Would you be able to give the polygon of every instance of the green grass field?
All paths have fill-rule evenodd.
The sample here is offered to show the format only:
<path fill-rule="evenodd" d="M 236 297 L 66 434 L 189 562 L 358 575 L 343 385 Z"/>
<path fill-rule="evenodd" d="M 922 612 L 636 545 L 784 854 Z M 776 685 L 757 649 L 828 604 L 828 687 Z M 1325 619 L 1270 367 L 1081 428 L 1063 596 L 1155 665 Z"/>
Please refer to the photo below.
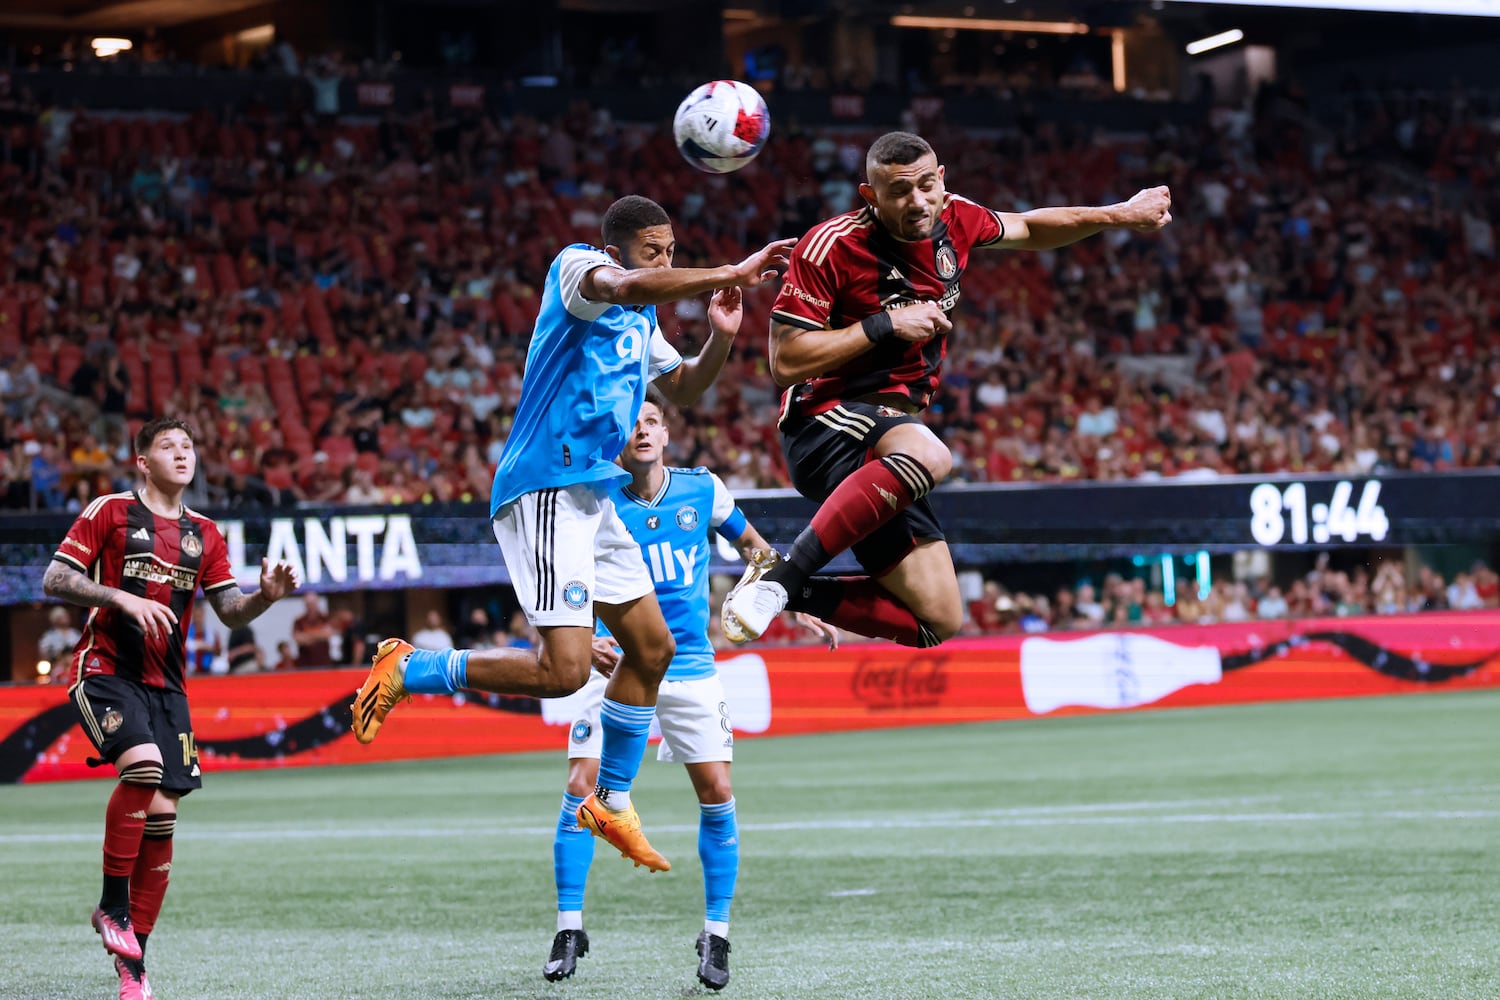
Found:
<path fill-rule="evenodd" d="M 735 772 L 744 854 L 732 929 L 731 997 L 1483 998 L 1500 996 L 1500 691 L 1411 697 L 1250 706 L 741 742 Z M 692 944 L 702 920 L 694 804 L 681 769 L 647 761 L 636 797 L 653 840 L 676 864 L 671 874 L 649 876 L 602 849 L 594 865 L 586 921 L 593 947 L 575 979 L 553 986 L 539 975 L 555 927 L 549 846 L 565 764 L 557 754 L 253 774 L 215 774 L 182 808 L 172 889 L 147 957 L 160 1000 L 541 997 L 653 998 L 699 995 Z M 106 783 L 0 788 L 0 997 L 34 1000 L 114 997 L 115 977 L 86 917 L 98 890 L 100 828 Z"/>

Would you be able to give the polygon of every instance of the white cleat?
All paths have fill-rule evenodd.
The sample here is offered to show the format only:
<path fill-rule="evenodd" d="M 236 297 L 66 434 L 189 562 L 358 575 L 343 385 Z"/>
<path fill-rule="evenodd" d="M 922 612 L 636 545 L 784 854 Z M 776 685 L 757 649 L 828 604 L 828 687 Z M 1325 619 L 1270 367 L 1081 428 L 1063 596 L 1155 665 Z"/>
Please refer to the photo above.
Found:
<path fill-rule="evenodd" d="M 772 621 L 785 609 L 788 602 L 788 594 L 784 587 L 777 582 L 761 579 L 740 588 L 726 597 L 721 622 L 724 626 L 724 634 L 732 643 L 741 644 L 760 637 L 769 627 Z M 732 620 L 734 627 L 729 627 Z"/>
<path fill-rule="evenodd" d="M 781 562 L 781 555 L 773 549 L 756 549 L 750 554 L 745 571 L 740 579 L 726 596 L 721 607 L 721 629 L 726 638 L 733 643 L 740 644 L 748 642 L 759 634 L 752 635 L 745 632 L 738 618 L 731 613 L 731 601 L 746 588 L 760 580 L 764 575 Z"/>

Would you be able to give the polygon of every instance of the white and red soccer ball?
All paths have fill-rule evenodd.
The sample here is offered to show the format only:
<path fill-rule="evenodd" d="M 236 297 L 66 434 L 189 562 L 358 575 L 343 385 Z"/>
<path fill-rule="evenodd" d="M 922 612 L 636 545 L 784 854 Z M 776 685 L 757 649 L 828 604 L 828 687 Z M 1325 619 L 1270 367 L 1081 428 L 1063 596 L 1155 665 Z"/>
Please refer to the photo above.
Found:
<path fill-rule="evenodd" d="M 679 106 L 674 117 L 674 139 L 684 158 L 696 168 L 709 173 L 727 173 L 745 166 L 761 151 L 769 134 L 770 124 L 769 110 L 759 92 L 747 84 L 738 81 L 720 80 L 699 85 Z"/>

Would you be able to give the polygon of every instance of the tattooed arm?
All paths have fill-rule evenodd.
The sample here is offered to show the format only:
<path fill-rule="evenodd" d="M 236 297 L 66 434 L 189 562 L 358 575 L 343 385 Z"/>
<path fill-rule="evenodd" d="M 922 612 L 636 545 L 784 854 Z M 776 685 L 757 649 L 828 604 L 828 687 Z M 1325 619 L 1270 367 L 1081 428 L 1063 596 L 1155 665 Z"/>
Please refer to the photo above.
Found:
<path fill-rule="evenodd" d="M 53 560 L 43 576 L 43 590 L 48 596 L 86 607 L 115 608 L 136 622 L 147 637 L 166 633 L 177 625 L 177 617 L 171 608 L 163 604 L 130 594 L 118 589 L 98 584 L 80 571 L 59 560 Z"/>
<path fill-rule="evenodd" d="M 248 595 L 244 594 L 238 586 L 228 586 L 208 593 L 207 598 L 223 624 L 232 629 L 245 626 L 269 609 L 271 605 L 299 586 L 297 576 L 290 564 L 279 562 L 272 566 L 263 558 L 259 592 Z"/>

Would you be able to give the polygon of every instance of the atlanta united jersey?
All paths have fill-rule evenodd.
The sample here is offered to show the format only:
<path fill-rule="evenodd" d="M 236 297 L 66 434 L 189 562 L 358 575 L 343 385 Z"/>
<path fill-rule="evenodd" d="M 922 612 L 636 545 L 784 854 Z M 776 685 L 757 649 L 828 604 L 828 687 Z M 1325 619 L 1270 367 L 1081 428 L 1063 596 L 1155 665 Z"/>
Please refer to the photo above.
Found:
<path fill-rule="evenodd" d="M 658 327 L 655 306 L 634 307 L 587 300 L 579 288 L 585 275 L 600 267 L 622 268 L 607 252 L 579 243 L 562 250 L 549 267 L 534 332 L 528 350 L 525 373 L 514 421 L 496 469 L 491 496 L 491 516 L 526 492 L 590 482 L 610 483 L 627 475 L 614 461 L 625 447 L 645 397 L 647 383 L 681 365 L 681 355 L 668 344 Z"/>
<path fill-rule="evenodd" d="M 950 193 L 928 239 L 908 242 L 898 239 L 882 226 L 869 206 L 834 218 L 814 227 L 795 247 L 772 314 L 777 321 L 812 330 L 837 329 L 850 326 L 884 310 L 891 310 L 922 301 L 935 301 L 947 313 L 959 302 L 961 280 L 973 248 L 993 246 L 1005 240 L 1004 226 L 995 212 Z M 808 416 L 823 413 L 843 401 L 876 394 L 908 400 L 918 410 L 926 407 L 939 382 L 940 369 L 946 353 L 946 335 L 939 334 L 920 344 L 892 337 L 820 377 L 803 382 L 788 390 L 787 405 Z"/>
<path fill-rule="evenodd" d="M 235 586 L 223 535 L 213 521 L 185 507 L 177 519 L 158 516 L 133 491 L 102 496 L 91 503 L 76 519 L 53 558 L 88 575 L 95 582 L 172 608 L 178 626 L 167 634 L 146 637 L 135 620 L 116 608 L 92 608 L 72 658 L 74 682 L 91 675 L 115 675 L 152 687 L 182 692 L 184 688 L 185 647 L 193 598 L 201 585 L 205 594 Z"/>
<path fill-rule="evenodd" d="M 714 651 L 708 636 L 711 530 L 734 543 L 746 531 L 747 520 L 718 476 L 701 467 L 692 469 L 666 468 L 664 482 L 654 498 L 647 499 L 637 496 L 626 483 L 614 495 L 616 510 L 630 533 L 640 545 L 655 586 L 659 604 L 676 643 L 676 654 L 665 676 L 669 680 L 692 680 L 715 675 Z M 601 622 L 598 634 L 608 634 Z"/>

